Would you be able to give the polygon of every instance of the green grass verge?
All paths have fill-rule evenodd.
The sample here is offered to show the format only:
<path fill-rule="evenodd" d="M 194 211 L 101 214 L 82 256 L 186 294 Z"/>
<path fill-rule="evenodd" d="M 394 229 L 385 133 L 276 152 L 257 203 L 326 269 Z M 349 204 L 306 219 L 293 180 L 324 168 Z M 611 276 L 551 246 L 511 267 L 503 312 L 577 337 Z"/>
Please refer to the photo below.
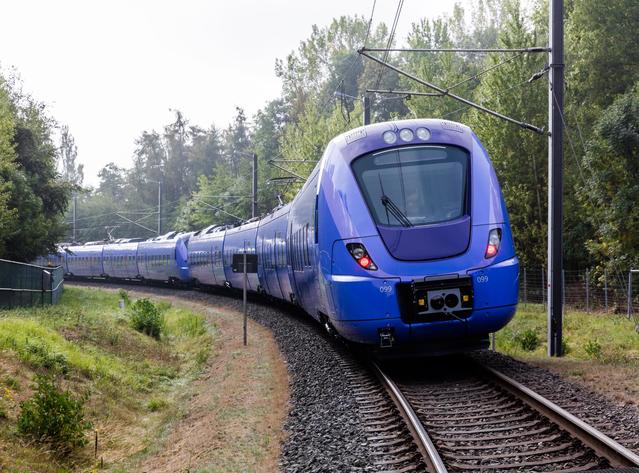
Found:
<path fill-rule="evenodd" d="M 595 360 L 608 364 L 639 365 L 639 334 L 635 329 L 637 322 L 622 315 L 599 313 L 590 313 L 568 310 L 565 316 L 563 329 L 566 352 L 566 358 L 580 360 Z M 546 339 L 547 323 L 547 315 L 542 305 L 530 304 L 520 304 L 513 321 L 496 335 L 497 350 L 510 355 L 520 357 L 545 356 L 547 349 Z"/>
<path fill-rule="evenodd" d="M 30 395 L 35 374 L 55 374 L 67 388 L 78 393 L 89 393 L 88 416 L 109 441 L 102 447 L 118 457 L 127 456 L 117 454 L 118 449 L 137 454 L 148 448 L 162 431 L 163 427 L 180 408 L 180 398 L 187 391 L 188 383 L 197 376 L 211 353 L 216 329 L 207 323 L 203 315 L 163 302 L 157 304 L 163 316 L 162 334 L 159 341 L 132 329 L 129 308 L 120 309 L 118 303 L 120 297 L 117 292 L 87 288 L 67 287 L 59 304 L 55 306 L 6 310 L 0 310 L 0 470 L 10 471 L 20 465 L 28 465 L 38 469 L 46 453 L 35 444 L 32 450 L 20 448 L 21 456 L 3 456 L 18 442 L 15 432 L 15 420 L 20 409 L 19 403 Z M 56 460 L 46 471 L 58 471 L 66 465 Z M 126 430 L 132 427 L 142 440 L 127 437 Z"/>

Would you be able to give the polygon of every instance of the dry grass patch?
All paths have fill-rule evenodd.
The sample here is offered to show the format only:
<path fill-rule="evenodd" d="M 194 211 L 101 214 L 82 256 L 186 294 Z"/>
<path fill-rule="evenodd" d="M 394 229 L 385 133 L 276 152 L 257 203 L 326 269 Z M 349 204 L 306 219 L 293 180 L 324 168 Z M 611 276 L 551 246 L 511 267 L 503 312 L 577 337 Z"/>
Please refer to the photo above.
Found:
<path fill-rule="evenodd" d="M 288 394 L 288 377 L 285 364 L 269 331 L 249 320 L 249 347 L 242 346 L 242 314 L 228 310 L 204 308 L 210 320 L 214 320 L 218 330 L 214 352 L 202 376 L 193 385 L 185 414 L 174 426 L 156 453 L 142 460 L 134 469 L 147 472 L 173 472 L 177 471 L 204 472 L 265 472 L 276 471 L 282 437 L 282 427 L 287 410 Z M 202 310 L 203 306 L 196 304 L 188 304 L 192 310 Z"/>

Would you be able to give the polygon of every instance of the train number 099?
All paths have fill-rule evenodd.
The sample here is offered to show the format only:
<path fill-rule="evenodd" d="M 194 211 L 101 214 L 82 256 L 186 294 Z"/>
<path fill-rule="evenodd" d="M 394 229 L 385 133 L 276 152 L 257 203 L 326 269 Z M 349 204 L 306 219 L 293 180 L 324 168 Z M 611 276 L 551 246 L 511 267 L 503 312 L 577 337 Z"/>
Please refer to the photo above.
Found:
<path fill-rule="evenodd" d="M 477 283 L 484 283 L 488 282 L 489 278 L 488 275 L 478 275 L 476 279 Z"/>

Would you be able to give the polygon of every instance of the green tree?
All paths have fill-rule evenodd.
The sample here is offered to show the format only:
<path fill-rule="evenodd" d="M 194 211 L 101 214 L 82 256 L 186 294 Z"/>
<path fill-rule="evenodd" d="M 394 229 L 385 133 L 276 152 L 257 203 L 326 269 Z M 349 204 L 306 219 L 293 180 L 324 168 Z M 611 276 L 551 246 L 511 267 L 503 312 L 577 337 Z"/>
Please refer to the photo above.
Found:
<path fill-rule="evenodd" d="M 582 214 L 596 230 L 595 235 L 587 244 L 589 251 L 610 271 L 635 267 L 639 262 L 639 209 L 636 204 L 639 200 L 639 82 L 631 91 L 618 97 L 603 113 L 594 126 L 592 139 L 588 142 L 583 162 L 586 172 L 586 185 L 581 190 L 579 195 L 587 211 Z"/>
<path fill-rule="evenodd" d="M 0 255 L 4 258 L 30 262 L 37 256 L 52 250 L 64 234 L 66 229 L 62 218 L 67 206 L 71 185 L 61 180 L 56 171 L 56 148 L 52 141 L 53 120 L 45 114 L 44 106 L 22 92 L 20 88 L 10 84 L 0 77 L 0 220 L 8 224 L 0 226 Z"/>
<path fill-rule="evenodd" d="M 73 136 L 70 134 L 68 126 L 64 125 L 61 129 L 60 145 L 58 149 L 62 172 L 62 176 L 66 181 L 71 183 L 78 187 L 82 185 L 84 176 L 83 169 L 84 165 L 76 163 L 77 157 L 77 148 Z"/>

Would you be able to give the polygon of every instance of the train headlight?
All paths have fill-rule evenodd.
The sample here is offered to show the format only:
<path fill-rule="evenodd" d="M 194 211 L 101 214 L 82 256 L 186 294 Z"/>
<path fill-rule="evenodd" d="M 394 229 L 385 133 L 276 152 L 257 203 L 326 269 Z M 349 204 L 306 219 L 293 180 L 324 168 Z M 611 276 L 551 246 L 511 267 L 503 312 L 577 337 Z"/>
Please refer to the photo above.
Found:
<path fill-rule="evenodd" d="M 426 128 L 422 127 L 420 127 L 416 129 L 416 134 L 419 139 L 424 141 L 429 140 L 431 136 L 431 132 Z"/>
<path fill-rule="evenodd" d="M 368 254 L 366 249 L 363 244 L 359 243 L 348 243 L 347 248 L 350 253 L 355 260 L 359 265 L 361 267 L 368 270 L 373 271 L 378 269 L 372 259 Z"/>
<path fill-rule="evenodd" d="M 392 131 L 389 130 L 383 133 L 383 140 L 388 144 L 394 144 L 397 140 L 397 135 Z"/>
<path fill-rule="evenodd" d="M 412 130 L 406 128 L 401 130 L 399 134 L 401 139 L 406 142 L 411 141 L 413 140 L 414 136 L 414 134 Z"/>
<path fill-rule="evenodd" d="M 491 258 L 495 256 L 498 252 L 500 247 L 501 239 L 501 229 L 497 228 L 490 230 L 489 235 L 488 242 L 485 254 L 485 258 Z"/>

